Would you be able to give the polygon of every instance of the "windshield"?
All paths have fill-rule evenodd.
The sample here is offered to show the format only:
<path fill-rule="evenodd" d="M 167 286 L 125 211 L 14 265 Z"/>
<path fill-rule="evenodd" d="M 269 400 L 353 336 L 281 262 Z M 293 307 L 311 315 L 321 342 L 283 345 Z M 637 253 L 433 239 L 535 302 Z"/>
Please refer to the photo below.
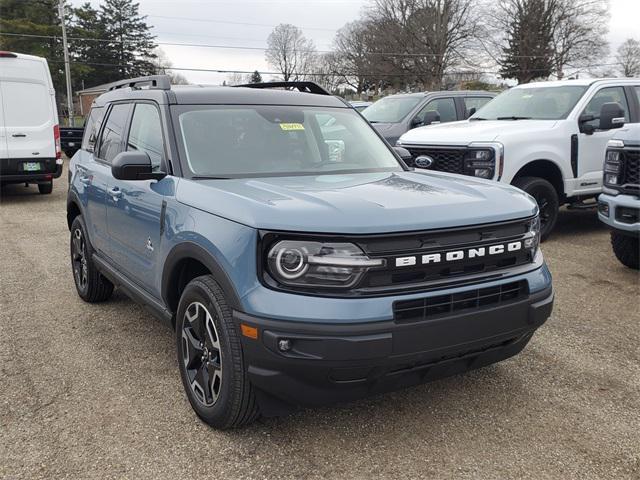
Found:
<path fill-rule="evenodd" d="M 501 94 L 488 103 L 472 116 L 469 120 L 506 120 L 529 119 L 557 120 L 566 118 L 586 90 L 587 86 L 561 86 L 559 87 L 520 87 L 511 89 Z"/>
<path fill-rule="evenodd" d="M 362 111 L 362 115 L 369 121 L 373 123 L 398 123 L 424 98 L 420 96 L 406 96 L 402 97 L 386 97 L 377 101 Z"/>
<path fill-rule="evenodd" d="M 182 150 L 190 171 L 196 177 L 220 177 L 225 178 L 395 171 L 401 172 L 402 168 L 394 155 L 366 122 L 352 109 L 290 106 L 197 106 L 187 105 L 173 107 L 177 112 Z"/>

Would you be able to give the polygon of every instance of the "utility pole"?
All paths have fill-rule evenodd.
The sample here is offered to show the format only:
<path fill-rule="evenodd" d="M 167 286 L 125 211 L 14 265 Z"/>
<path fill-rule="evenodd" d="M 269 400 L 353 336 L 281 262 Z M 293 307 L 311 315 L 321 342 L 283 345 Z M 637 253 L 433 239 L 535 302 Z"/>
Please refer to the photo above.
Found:
<path fill-rule="evenodd" d="M 72 128 L 75 124 L 74 119 L 73 102 L 71 80 L 69 56 L 67 39 L 65 21 L 65 0 L 59 0 L 59 14 L 62 30 L 64 61 L 65 68 L 66 86 L 69 121 Z"/>

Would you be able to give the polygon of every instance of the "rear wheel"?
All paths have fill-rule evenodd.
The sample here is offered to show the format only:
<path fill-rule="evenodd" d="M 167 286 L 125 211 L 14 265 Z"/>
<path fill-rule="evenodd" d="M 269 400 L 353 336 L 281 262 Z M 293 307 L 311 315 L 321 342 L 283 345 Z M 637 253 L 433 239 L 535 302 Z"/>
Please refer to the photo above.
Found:
<path fill-rule="evenodd" d="M 98 271 L 92 259 L 93 251 L 86 235 L 86 228 L 82 216 L 78 215 L 72 222 L 70 244 L 71 263 L 76 287 L 78 295 L 84 300 L 91 303 L 99 302 L 107 300 L 112 294 L 114 286 L 111 282 Z"/>
<path fill-rule="evenodd" d="M 559 208 L 559 198 L 555 189 L 551 183 L 544 179 L 536 177 L 520 177 L 513 180 L 513 185 L 524 191 L 533 197 L 538 205 L 539 209 L 541 234 L 541 241 L 546 240 L 554 228 L 557 221 Z"/>
<path fill-rule="evenodd" d="M 212 276 L 206 275 L 192 280 L 186 287 L 181 297 L 176 318 L 176 333 L 177 355 L 183 385 L 191 406 L 201 419 L 215 428 L 224 429 L 237 427 L 250 423 L 258 417 L 258 410 L 253 389 L 248 380 L 245 370 L 240 339 L 232 318 L 231 310 L 227 304 L 222 290 Z"/>
<path fill-rule="evenodd" d="M 39 183 L 38 185 L 38 189 L 40 194 L 50 194 L 52 193 L 53 185 L 53 181 L 50 181 L 46 183 Z"/>
<path fill-rule="evenodd" d="M 640 269 L 640 238 L 621 234 L 615 231 L 611 231 L 611 242 L 614 253 L 619 261 L 624 265 L 628 267 L 636 270 Z"/>

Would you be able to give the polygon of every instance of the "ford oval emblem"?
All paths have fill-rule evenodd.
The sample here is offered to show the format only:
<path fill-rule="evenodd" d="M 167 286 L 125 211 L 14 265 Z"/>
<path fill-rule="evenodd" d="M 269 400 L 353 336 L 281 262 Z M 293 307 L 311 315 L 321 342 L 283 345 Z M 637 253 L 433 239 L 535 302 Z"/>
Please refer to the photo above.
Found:
<path fill-rule="evenodd" d="M 419 168 L 424 168 L 424 169 L 428 168 L 432 166 L 434 162 L 434 160 L 431 156 L 421 155 L 416 158 L 414 162 L 416 167 Z"/>

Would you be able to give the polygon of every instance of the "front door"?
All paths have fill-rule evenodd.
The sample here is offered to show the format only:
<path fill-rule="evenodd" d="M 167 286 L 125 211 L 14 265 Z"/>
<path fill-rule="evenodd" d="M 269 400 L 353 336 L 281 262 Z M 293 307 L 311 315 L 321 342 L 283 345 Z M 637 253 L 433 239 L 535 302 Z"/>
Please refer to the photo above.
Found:
<path fill-rule="evenodd" d="M 161 239 L 161 217 L 165 195 L 171 194 L 173 181 L 170 176 L 158 182 L 150 180 L 140 181 L 130 181 L 118 180 L 111 177 L 108 191 L 110 198 L 107 210 L 107 219 L 112 253 L 115 261 L 126 275 L 153 294 L 156 281 L 155 265 Z M 154 103 L 136 103 L 124 149 L 143 151 L 148 154 L 155 169 L 159 171 L 163 168 L 165 156 L 163 136 L 159 109 Z"/>
<path fill-rule="evenodd" d="M 578 152 L 578 189 L 591 189 L 601 187 L 604 158 L 607 142 L 615 134 L 616 130 L 602 131 L 596 131 L 592 134 L 588 135 L 584 133 L 579 133 Z M 583 111 L 581 115 L 592 115 L 599 118 L 601 108 L 603 104 L 613 102 L 619 103 L 625 111 L 625 122 L 629 122 L 629 105 L 623 86 L 601 88 L 596 92 Z M 587 123 L 597 128 L 600 120 L 596 119 Z"/>

